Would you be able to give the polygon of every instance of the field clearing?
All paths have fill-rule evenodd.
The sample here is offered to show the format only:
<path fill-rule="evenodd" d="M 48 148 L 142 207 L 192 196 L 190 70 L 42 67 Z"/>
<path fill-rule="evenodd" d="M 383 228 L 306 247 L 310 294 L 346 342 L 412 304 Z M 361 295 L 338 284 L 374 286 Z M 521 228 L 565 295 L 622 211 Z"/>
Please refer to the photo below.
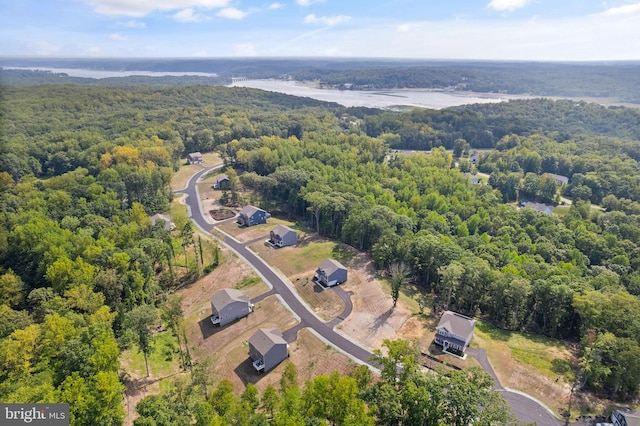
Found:
<path fill-rule="evenodd" d="M 276 296 L 270 296 L 255 305 L 254 312 L 240 319 L 222 327 L 214 326 L 210 320 L 211 311 L 209 299 L 203 300 L 187 317 L 187 327 L 189 342 L 192 352 L 196 358 L 208 357 L 213 361 L 210 372 L 215 381 L 227 379 L 234 383 L 237 391 L 241 393 L 245 385 L 250 382 L 257 385 L 264 375 L 256 373 L 249 361 L 247 340 L 260 328 L 277 327 L 282 332 L 296 325 L 297 321 Z"/>
<path fill-rule="evenodd" d="M 280 224 L 291 227 L 291 222 L 284 220 L 271 217 L 269 218 L 267 223 L 246 227 L 240 227 L 233 221 L 225 223 L 219 226 L 220 229 L 238 240 L 242 242 L 247 242 L 263 236 L 268 240 L 269 233 L 276 225 Z"/>
<path fill-rule="evenodd" d="M 334 258 L 347 266 L 348 261 L 353 258 L 354 254 L 347 249 L 341 248 L 340 244 L 320 238 L 312 234 L 308 235 L 299 235 L 297 245 L 275 249 L 261 242 L 256 242 L 249 247 L 264 259 L 268 263 L 278 269 L 285 275 L 291 279 L 302 278 L 308 276 L 312 276 L 320 263 L 327 258 Z"/>
<path fill-rule="evenodd" d="M 478 320 L 472 346 L 486 349 L 491 363 L 503 386 L 526 392 L 542 401 L 554 410 L 567 407 L 570 390 L 570 383 L 573 379 L 570 368 L 571 358 L 570 348 L 558 341 L 546 337 L 502 330 L 495 328 L 483 321 Z"/>
<path fill-rule="evenodd" d="M 167 376 L 180 369 L 180 352 L 179 354 L 177 339 L 167 330 L 154 335 L 154 340 L 152 346 L 152 350 L 148 357 L 149 367 L 151 377 L 156 378 Z M 146 377 L 146 370 L 143 353 L 139 351 L 137 345 L 134 344 L 130 349 L 122 352 L 120 361 L 128 366 L 126 370 L 133 379 L 138 379 Z"/>
<path fill-rule="evenodd" d="M 204 167 L 208 167 L 221 162 L 220 154 L 214 153 L 205 153 L 203 156 L 203 162 L 201 166 L 197 165 L 187 165 L 185 158 L 184 163 L 185 165 L 181 166 L 179 170 L 172 175 L 170 186 L 173 191 L 181 190 L 185 187 L 190 177 Z"/>

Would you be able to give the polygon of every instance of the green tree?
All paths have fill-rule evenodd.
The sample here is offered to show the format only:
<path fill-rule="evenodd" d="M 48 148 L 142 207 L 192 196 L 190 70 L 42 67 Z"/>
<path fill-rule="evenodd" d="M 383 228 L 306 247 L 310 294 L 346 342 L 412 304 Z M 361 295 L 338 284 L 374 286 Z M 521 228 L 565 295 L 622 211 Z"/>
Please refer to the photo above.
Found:
<path fill-rule="evenodd" d="M 410 273 L 410 269 L 403 263 L 391 263 L 388 269 L 389 277 L 389 281 L 391 289 L 391 293 L 393 304 L 394 309 L 400 296 L 400 289 L 408 284 L 408 277 Z"/>
<path fill-rule="evenodd" d="M 148 360 L 148 356 L 151 351 L 153 342 L 153 334 L 151 328 L 157 324 L 158 316 L 155 308 L 148 305 L 142 305 L 134 308 L 125 315 L 123 326 L 128 332 L 128 340 L 133 342 L 138 346 L 138 350 L 142 352 L 144 357 L 146 369 L 147 377 L 150 375 Z"/>

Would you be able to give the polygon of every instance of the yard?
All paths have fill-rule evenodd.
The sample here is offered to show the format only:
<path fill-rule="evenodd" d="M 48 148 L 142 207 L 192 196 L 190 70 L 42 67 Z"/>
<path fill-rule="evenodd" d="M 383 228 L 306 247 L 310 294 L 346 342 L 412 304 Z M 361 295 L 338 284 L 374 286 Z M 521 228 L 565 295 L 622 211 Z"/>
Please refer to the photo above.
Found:
<path fill-rule="evenodd" d="M 280 224 L 292 227 L 291 222 L 284 220 L 271 217 L 268 220 L 266 224 L 260 224 L 247 227 L 240 227 L 233 221 L 227 222 L 219 226 L 219 229 L 232 236 L 242 242 L 247 242 L 263 236 L 266 241 L 269 237 L 269 233 L 276 225 Z"/>
<path fill-rule="evenodd" d="M 171 181 L 171 190 L 176 191 L 182 189 L 185 187 L 190 177 L 203 167 L 196 165 L 186 165 L 186 159 L 184 164 L 178 171 L 173 174 Z M 221 162 L 220 156 L 216 153 L 205 153 L 203 156 L 203 161 L 202 166 L 205 167 L 213 165 Z"/>
<path fill-rule="evenodd" d="M 522 391 L 527 393 L 542 401 L 554 410 L 567 407 L 573 375 L 571 371 L 571 352 L 569 347 L 558 341 L 541 336 L 517 332 L 511 332 L 498 329 L 483 321 L 478 320 L 472 346 L 486 349 L 491 363 L 503 386 Z"/>

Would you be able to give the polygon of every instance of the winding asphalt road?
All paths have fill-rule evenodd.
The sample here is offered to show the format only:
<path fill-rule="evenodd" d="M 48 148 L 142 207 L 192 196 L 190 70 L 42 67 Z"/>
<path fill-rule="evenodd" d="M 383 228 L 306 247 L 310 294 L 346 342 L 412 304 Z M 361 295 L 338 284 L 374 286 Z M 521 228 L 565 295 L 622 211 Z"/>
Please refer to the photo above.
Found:
<path fill-rule="evenodd" d="M 272 268 L 240 242 L 226 235 L 224 243 L 250 264 L 273 289 L 261 297 L 272 294 L 279 294 L 290 310 L 294 312 L 300 319 L 300 324 L 288 331 L 287 341 L 295 339 L 295 335 L 300 328 L 308 327 L 336 348 L 352 358 L 362 363 L 378 369 L 376 365 L 369 360 L 373 353 L 333 330 L 340 319 L 326 323 L 312 313 L 284 281 Z M 496 375 L 486 357 L 486 353 L 475 353 L 471 354 L 494 379 L 494 389 L 502 394 L 514 414 L 521 422 L 530 423 L 536 423 L 540 426 L 559 426 L 565 424 L 552 414 L 549 410 L 536 400 L 525 394 L 502 387 Z M 197 188 L 197 183 L 200 178 L 210 171 L 221 167 L 221 163 L 203 169 L 192 176 L 184 189 L 174 192 L 186 194 L 186 202 L 190 216 L 199 228 L 203 231 L 209 233 L 214 226 L 206 220 L 203 215 Z M 351 303 L 347 292 L 338 293 L 342 299 Z"/>
<path fill-rule="evenodd" d="M 228 246 L 248 262 L 281 297 L 288 306 L 299 318 L 304 325 L 312 329 L 325 340 L 344 353 L 360 362 L 378 368 L 370 360 L 372 353 L 368 350 L 362 347 L 333 330 L 331 326 L 324 322 L 309 310 L 278 274 L 260 258 L 251 251 L 242 243 L 226 235 L 224 242 Z M 204 231 L 209 233 L 214 226 L 207 221 L 203 215 L 197 190 L 197 182 L 199 178 L 215 168 L 219 168 L 223 164 L 218 164 L 203 169 L 192 176 L 185 189 L 175 192 L 187 194 L 186 203 L 189 208 L 191 219 Z"/>

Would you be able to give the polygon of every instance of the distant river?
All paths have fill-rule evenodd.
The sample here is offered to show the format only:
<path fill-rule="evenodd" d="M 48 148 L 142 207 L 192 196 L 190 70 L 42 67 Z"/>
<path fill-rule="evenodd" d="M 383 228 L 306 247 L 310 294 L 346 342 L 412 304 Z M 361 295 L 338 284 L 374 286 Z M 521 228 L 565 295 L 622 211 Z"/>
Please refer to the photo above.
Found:
<path fill-rule="evenodd" d="M 344 106 L 360 106 L 391 109 L 402 106 L 407 106 L 437 109 L 476 103 L 492 103 L 505 101 L 511 99 L 524 99 L 532 97 L 521 95 L 498 94 L 471 92 L 454 92 L 434 91 L 426 89 L 410 89 L 359 91 L 328 89 L 320 89 L 300 82 L 279 80 L 251 80 L 235 82 L 230 86 L 247 87 L 311 98 L 323 101 L 335 102 Z M 140 76 L 193 76 L 216 77 L 216 73 L 190 72 L 158 72 L 137 70 L 133 71 L 111 71 L 88 69 L 70 68 L 34 67 L 11 67 L 5 66 L 4 69 L 30 70 L 48 71 L 54 73 L 63 73 L 69 76 L 99 79 L 113 77 Z"/>
<path fill-rule="evenodd" d="M 217 77 L 217 74 L 213 73 L 193 72 L 164 72 L 142 71 L 110 71 L 89 69 L 71 68 L 32 67 L 17 67 L 3 66 L 2 69 L 15 70 L 47 71 L 53 73 L 64 73 L 71 77 L 78 77 L 100 79 L 114 77 L 141 76 L 150 76 L 154 77 L 171 76 L 194 76 Z"/>
<path fill-rule="evenodd" d="M 402 106 L 410 106 L 437 109 L 476 103 L 492 103 L 505 101 L 511 99 L 526 99 L 530 96 L 468 92 L 449 92 L 413 89 L 360 91 L 329 89 L 322 89 L 314 87 L 295 81 L 271 80 L 248 80 L 234 83 L 230 86 L 247 87 L 311 98 L 324 101 L 335 102 L 344 106 L 362 106 L 376 108 L 392 108 Z"/>

